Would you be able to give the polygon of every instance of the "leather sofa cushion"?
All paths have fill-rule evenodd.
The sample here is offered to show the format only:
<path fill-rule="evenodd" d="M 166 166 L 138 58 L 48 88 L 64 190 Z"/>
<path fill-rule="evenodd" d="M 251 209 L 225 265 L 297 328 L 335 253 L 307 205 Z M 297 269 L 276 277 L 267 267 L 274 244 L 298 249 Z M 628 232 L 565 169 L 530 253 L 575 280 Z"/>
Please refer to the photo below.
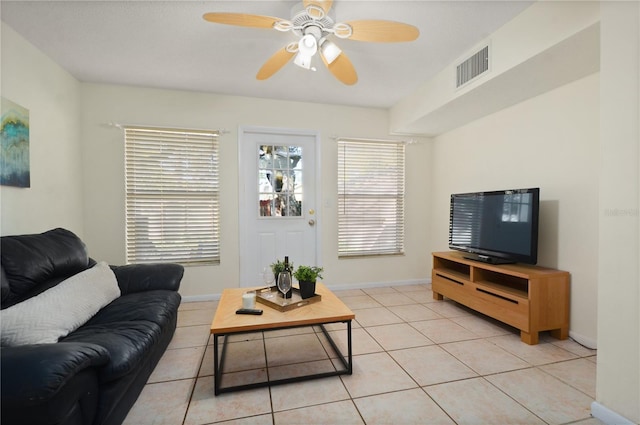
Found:
<path fill-rule="evenodd" d="M 175 292 L 163 290 L 157 290 L 144 293 L 136 293 L 123 296 L 115 300 L 95 315 L 92 319 L 65 338 L 60 340 L 66 342 L 86 342 L 100 345 L 107 349 L 110 355 L 110 362 L 101 369 L 99 377 L 101 382 L 109 382 L 122 377 L 139 367 L 149 355 L 161 337 L 162 331 L 174 318 L 180 301 L 180 296 Z"/>
<path fill-rule="evenodd" d="M 2 303 L 5 308 L 14 299 L 19 299 L 41 283 L 57 278 L 61 280 L 84 270 L 89 267 L 89 259 L 85 244 L 73 233 L 60 227 L 40 234 L 12 236 L 2 236 L 0 243 L 0 252 L 2 267 L 6 275 L 2 290 Z M 7 289 L 4 284 L 9 285 Z"/>

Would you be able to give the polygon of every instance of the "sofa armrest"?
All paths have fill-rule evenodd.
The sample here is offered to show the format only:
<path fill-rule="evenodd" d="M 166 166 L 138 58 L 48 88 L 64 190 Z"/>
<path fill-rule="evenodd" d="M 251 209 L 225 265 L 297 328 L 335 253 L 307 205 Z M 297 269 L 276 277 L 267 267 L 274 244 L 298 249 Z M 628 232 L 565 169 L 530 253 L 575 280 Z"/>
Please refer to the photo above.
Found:
<path fill-rule="evenodd" d="M 117 279 L 122 295 L 126 294 L 160 289 L 178 291 L 184 272 L 183 266 L 178 264 L 164 263 L 160 264 L 135 264 L 120 266 L 111 266 Z"/>
<path fill-rule="evenodd" d="M 110 358 L 108 351 L 103 347 L 95 344 L 85 343 L 60 342 L 53 344 L 38 344 L 13 347 L 3 347 L 0 353 L 0 376 L 2 409 L 36 405 L 55 396 L 74 376 L 89 368 L 106 364 Z"/>

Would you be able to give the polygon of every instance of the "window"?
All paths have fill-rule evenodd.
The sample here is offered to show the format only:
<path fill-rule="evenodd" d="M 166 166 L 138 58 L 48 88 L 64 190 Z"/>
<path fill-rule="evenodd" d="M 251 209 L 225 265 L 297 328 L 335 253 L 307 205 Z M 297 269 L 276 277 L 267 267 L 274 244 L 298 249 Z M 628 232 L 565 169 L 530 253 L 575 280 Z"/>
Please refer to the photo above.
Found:
<path fill-rule="evenodd" d="M 283 146 L 261 145 L 258 150 L 258 168 L 259 180 L 258 184 L 259 202 L 259 212 L 261 217 L 302 217 L 302 171 L 302 148 L 298 146 Z"/>
<path fill-rule="evenodd" d="M 220 260 L 219 227 L 219 200 L 218 145 L 216 132 L 149 128 L 125 128 L 126 237 L 127 263 L 172 262 L 186 264 L 218 264 Z"/>
<path fill-rule="evenodd" d="M 387 142 L 338 139 L 338 251 L 339 257 L 404 254 L 404 192 L 405 170 L 405 144 L 400 142 Z"/>

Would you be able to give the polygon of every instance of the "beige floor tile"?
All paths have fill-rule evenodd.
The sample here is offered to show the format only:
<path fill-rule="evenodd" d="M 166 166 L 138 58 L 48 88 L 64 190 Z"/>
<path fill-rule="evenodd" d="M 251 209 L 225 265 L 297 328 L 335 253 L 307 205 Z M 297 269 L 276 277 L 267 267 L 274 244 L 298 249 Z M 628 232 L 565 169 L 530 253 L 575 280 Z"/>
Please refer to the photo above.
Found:
<path fill-rule="evenodd" d="M 356 311 L 356 320 L 362 327 L 373 326 L 377 326 L 396 323 L 402 323 L 403 320 L 384 307 L 378 308 L 369 308 Z"/>
<path fill-rule="evenodd" d="M 431 289 L 430 285 L 426 284 L 410 284 L 406 285 L 403 285 L 393 286 L 393 289 L 403 293 L 410 292 L 419 291 L 426 292 L 428 291 L 430 295 L 431 293 Z"/>
<path fill-rule="evenodd" d="M 325 378 L 300 382 L 291 384 L 275 386 L 271 388 L 271 395 L 273 411 L 276 412 L 304 407 L 306 407 L 349 399 L 349 395 L 339 377 L 328 377 Z"/>
<path fill-rule="evenodd" d="M 364 424 L 359 414 L 352 401 L 341 401 L 332 403 L 319 405 L 274 413 L 275 424 L 280 425 L 299 425 L 303 424 L 326 425 L 332 425 L 336 424 L 345 425 L 360 425 Z"/>
<path fill-rule="evenodd" d="M 385 351 L 372 336 L 364 329 L 352 329 L 352 349 L 353 355 L 357 355 L 366 354 Z M 347 355 L 348 351 L 346 333 L 346 331 L 331 331 L 329 333 L 332 338 L 343 355 Z M 331 357 L 335 357 L 332 348 L 325 341 L 325 339 L 321 339 L 327 350 L 330 353 Z"/>
<path fill-rule="evenodd" d="M 455 424 L 447 415 L 422 389 L 413 389 L 411 390 L 401 391 L 355 399 L 354 401 L 364 420 L 367 425 L 381 425 L 396 424 L 409 425 L 413 424 L 418 425 L 428 424 L 431 425 L 453 425 Z"/>
<path fill-rule="evenodd" d="M 429 290 L 424 292 L 420 291 L 404 292 L 402 293 L 416 302 L 426 304 L 435 303 L 439 301 L 433 299 L 433 294 L 431 290 Z"/>
<path fill-rule="evenodd" d="M 433 303 L 428 304 L 428 307 L 442 316 L 448 318 L 458 317 L 462 316 L 466 316 L 472 314 L 470 310 L 466 308 L 461 305 L 449 300 L 440 301 Z"/>
<path fill-rule="evenodd" d="M 295 335 L 286 337 L 265 339 L 265 343 L 269 367 L 279 366 L 325 359 L 327 358 L 327 354 L 315 333 L 311 334 Z"/>
<path fill-rule="evenodd" d="M 183 310 L 179 311 L 177 321 L 177 326 L 180 327 L 184 326 L 205 325 L 211 325 L 213 318 L 214 314 L 214 310 L 196 309 L 198 310 Z"/>
<path fill-rule="evenodd" d="M 227 350 L 225 359 L 224 370 L 226 372 L 233 372 L 253 369 L 264 368 L 266 364 L 264 344 L 263 340 L 248 340 L 250 341 L 238 342 L 232 342 L 227 345 Z"/>
<path fill-rule="evenodd" d="M 438 319 L 443 317 L 432 310 L 428 308 L 421 304 L 409 304 L 411 305 L 392 306 L 388 308 L 390 311 L 407 322 Z"/>
<path fill-rule="evenodd" d="M 536 368 L 531 368 L 523 370 L 504 373 L 485 377 L 491 382 L 525 407 L 550 424 L 564 424 L 590 417 L 590 406 L 593 399 L 550 375 Z"/>
<path fill-rule="evenodd" d="M 559 340 L 555 339 L 551 341 L 551 343 L 563 349 L 582 357 L 594 356 L 597 352 L 597 350 L 591 349 L 580 344 L 569 338 L 565 340 Z"/>
<path fill-rule="evenodd" d="M 455 317 L 451 318 L 451 320 L 469 330 L 480 337 L 484 338 L 509 334 L 514 334 L 517 330 L 509 326 L 484 316 L 474 314 L 474 315 Z"/>
<path fill-rule="evenodd" d="M 477 374 L 453 356 L 438 346 L 430 346 L 394 351 L 389 353 L 397 362 L 420 386 L 424 386 L 465 379 L 478 376 Z"/>
<path fill-rule="evenodd" d="M 409 324 L 422 333 L 431 340 L 439 344 L 479 338 L 478 336 L 449 319 L 436 319 L 426 321 L 412 322 Z"/>
<path fill-rule="evenodd" d="M 192 378 L 196 378 L 205 350 L 205 346 L 195 347 L 166 350 L 149 379 L 148 383 L 160 382 Z"/>
<path fill-rule="evenodd" d="M 172 340 L 168 348 L 171 349 L 193 347 L 203 346 L 207 344 L 210 333 L 210 325 L 200 325 L 196 326 L 189 326 L 176 328 L 176 330 Z"/>
<path fill-rule="evenodd" d="M 241 418 L 228 421 L 218 422 L 217 425 L 273 425 L 273 418 L 272 414 L 266 414 L 262 415 L 259 415 L 245 418 Z"/>
<path fill-rule="evenodd" d="M 485 375 L 519 369 L 530 367 L 528 363 L 497 346 L 485 340 L 471 340 L 445 344 L 440 347 L 454 356 L 480 375 Z"/>
<path fill-rule="evenodd" d="M 358 356 L 355 356 L 353 360 L 353 374 L 340 376 L 350 394 L 353 398 L 418 387 L 416 384 L 398 365 L 387 353 L 376 353 Z"/>
<path fill-rule="evenodd" d="M 256 383 L 267 382 L 268 378 L 267 369 L 263 367 L 258 369 L 247 370 L 236 372 L 227 372 L 223 373 L 221 383 L 220 382 L 221 388 L 225 388 L 252 384 Z M 239 392 L 238 395 L 243 394 Z"/>
<path fill-rule="evenodd" d="M 414 328 L 405 323 L 401 323 L 367 328 L 366 330 L 386 351 L 430 345 L 434 343 Z"/>
<path fill-rule="evenodd" d="M 212 345 L 207 345 L 198 374 L 198 377 L 214 375 L 214 354 Z"/>
<path fill-rule="evenodd" d="M 474 378 L 466 380 L 447 383 L 424 388 L 438 405 L 447 412 L 458 425 L 477 424 L 524 424 L 541 425 L 545 423 L 511 398 L 493 386 L 483 378 Z"/>
<path fill-rule="evenodd" d="M 369 295 L 363 294 L 365 295 L 347 296 L 341 297 L 341 301 L 346 305 L 352 310 L 356 310 L 368 308 L 381 307 L 381 304 L 379 303 Z"/>
<path fill-rule="evenodd" d="M 542 366 L 539 368 L 595 399 L 596 379 L 596 364 L 585 359 L 576 359 Z"/>
<path fill-rule="evenodd" d="M 363 291 L 364 292 L 370 295 L 382 294 L 397 293 L 397 291 L 392 287 L 386 286 L 382 286 L 384 287 L 364 288 Z"/>
<path fill-rule="evenodd" d="M 146 385 L 122 425 L 181 425 L 188 407 L 192 389 L 196 380 L 192 379 L 183 380 L 160 383 Z"/>
<path fill-rule="evenodd" d="M 331 291 L 339 298 L 340 298 L 348 296 L 352 296 L 365 295 L 364 291 L 360 289 L 344 289 L 346 290 L 341 290 Z"/>
<path fill-rule="evenodd" d="M 336 368 L 330 359 L 325 360 L 320 360 L 302 363 L 272 367 L 268 368 L 269 378 L 272 380 L 276 380 L 320 373 L 334 372 Z"/>
<path fill-rule="evenodd" d="M 186 415 L 184 425 L 196 425 L 209 424 L 221 421 L 271 413 L 271 405 L 269 392 L 269 388 L 263 388 L 244 391 L 241 393 L 227 393 L 214 396 L 214 382 L 213 377 L 205 377 L 197 380 L 193 396 Z"/>
<path fill-rule="evenodd" d="M 532 365 L 540 365 L 578 358 L 578 356 L 553 344 L 547 343 L 541 343 L 534 345 L 523 343 L 518 335 L 513 334 L 489 338 L 488 341 L 497 345 L 526 361 Z"/>
<path fill-rule="evenodd" d="M 371 296 L 378 302 L 382 305 L 387 307 L 394 306 L 414 304 L 417 302 L 406 295 L 396 292 L 392 293 L 386 293 L 372 294 Z"/>

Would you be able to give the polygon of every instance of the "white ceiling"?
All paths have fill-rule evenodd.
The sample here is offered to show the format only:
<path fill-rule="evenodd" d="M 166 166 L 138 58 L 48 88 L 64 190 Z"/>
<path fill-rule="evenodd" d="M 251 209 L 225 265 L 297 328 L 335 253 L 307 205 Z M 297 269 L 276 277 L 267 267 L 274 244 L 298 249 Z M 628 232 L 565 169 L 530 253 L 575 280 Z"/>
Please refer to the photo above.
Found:
<path fill-rule="evenodd" d="M 359 80 L 354 86 L 346 86 L 338 81 L 318 62 L 316 72 L 304 70 L 290 63 L 268 80 L 259 82 L 255 77 L 259 68 L 273 53 L 295 39 L 290 33 L 209 23 L 202 19 L 203 13 L 221 11 L 266 15 L 288 19 L 296 1 L 182 1 L 60 1 L 2 0 L 0 14 L 3 21 L 82 82 L 119 84 L 333 104 L 388 108 L 407 95 L 530 5 L 532 1 L 392 1 L 334 0 L 336 22 L 360 19 L 384 19 L 408 23 L 420 28 L 420 38 L 410 43 L 367 43 L 348 40 L 334 40 L 350 58 L 358 73 Z"/>

